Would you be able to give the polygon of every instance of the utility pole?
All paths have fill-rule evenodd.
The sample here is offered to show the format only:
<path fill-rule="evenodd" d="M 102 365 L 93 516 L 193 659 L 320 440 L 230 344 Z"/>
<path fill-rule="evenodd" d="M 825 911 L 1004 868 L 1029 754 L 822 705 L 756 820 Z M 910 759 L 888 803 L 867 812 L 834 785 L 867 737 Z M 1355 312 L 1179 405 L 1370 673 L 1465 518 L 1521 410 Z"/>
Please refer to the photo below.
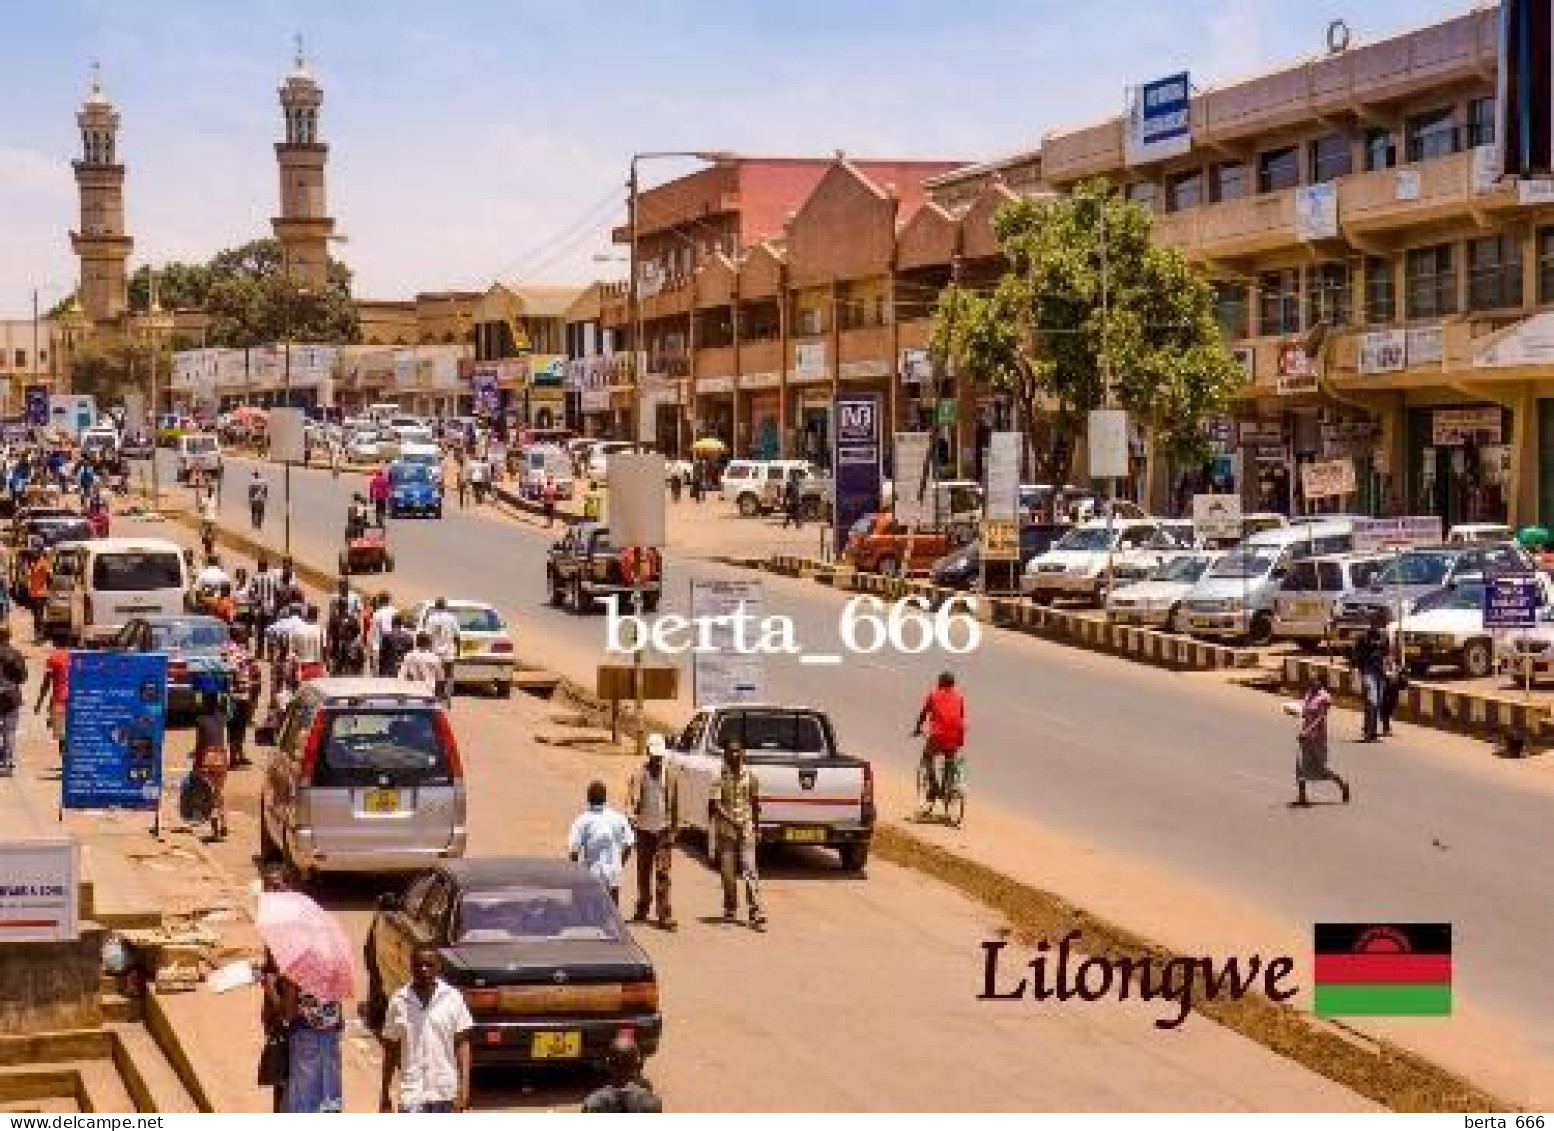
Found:
<path fill-rule="evenodd" d="M 629 260 L 628 301 L 632 341 L 631 346 L 634 404 L 635 435 L 627 439 L 639 439 L 643 430 L 642 418 L 645 397 L 643 383 L 647 367 L 639 284 L 638 242 L 639 234 L 638 212 L 639 199 L 638 154 L 631 156 L 628 183 Z"/>
<path fill-rule="evenodd" d="M 1105 210 L 1107 202 L 1103 197 L 1099 207 L 1099 255 L 1101 311 L 1101 365 L 1106 409 L 1114 407 L 1115 393 L 1109 347 L 1109 268 L 1106 215 Z M 1114 584 L 1114 541 L 1116 480 L 1108 475 L 1107 484 L 1107 557 L 1102 607 L 1104 611 Z"/>

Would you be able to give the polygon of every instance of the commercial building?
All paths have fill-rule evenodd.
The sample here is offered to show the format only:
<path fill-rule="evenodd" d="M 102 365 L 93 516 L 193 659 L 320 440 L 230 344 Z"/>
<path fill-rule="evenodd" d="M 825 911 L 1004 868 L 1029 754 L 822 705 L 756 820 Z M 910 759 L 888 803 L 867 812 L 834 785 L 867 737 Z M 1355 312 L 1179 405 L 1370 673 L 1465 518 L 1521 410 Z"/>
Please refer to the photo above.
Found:
<path fill-rule="evenodd" d="M 27 386 L 41 385 L 54 389 L 58 380 L 62 333 L 60 325 L 44 318 L 36 322 L 30 319 L 0 319 L 0 415 L 19 414 L 23 409 Z"/>

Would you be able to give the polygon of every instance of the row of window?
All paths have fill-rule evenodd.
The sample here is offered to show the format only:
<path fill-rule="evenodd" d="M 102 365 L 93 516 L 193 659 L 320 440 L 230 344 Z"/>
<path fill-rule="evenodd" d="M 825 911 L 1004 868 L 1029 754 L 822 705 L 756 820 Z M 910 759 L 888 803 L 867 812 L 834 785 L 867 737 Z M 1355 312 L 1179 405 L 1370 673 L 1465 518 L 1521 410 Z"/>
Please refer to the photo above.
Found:
<path fill-rule="evenodd" d="M 1253 192 L 1263 195 L 1307 184 L 1323 183 L 1354 172 L 1356 140 L 1365 172 L 1393 168 L 1398 162 L 1397 136 L 1392 130 L 1371 127 L 1357 137 L 1346 132 L 1336 131 L 1305 143 L 1304 176 L 1300 145 L 1292 144 L 1258 153 L 1251 163 L 1231 161 L 1178 172 L 1167 177 L 1163 184 L 1140 182 L 1126 186 L 1128 198 L 1168 212 L 1242 198 Z M 1405 161 L 1411 163 L 1445 156 L 1495 142 L 1496 99 L 1484 96 L 1467 102 L 1464 123 L 1458 124 L 1455 108 L 1445 107 L 1408 117 L 1403 129 Z"/>
<path fill-rule="evenodd" d="M 24 348 L 16 348 L 13 352 L 13 360 L 12 367 L 17 370 L 28 370 L 28 350 Z M 38 369 L 46 368 L 48 361 L 48 351 L 41 348 L 38 352 Z M 0 350 L 0 368 L 4 368 L 6 364 L 6 354 L 4 350 Z"/>
<path fill-rule="evenodd" d="M 1431 319 L 1469 311 L 1492 311 L 1523 306 L 1523 252 L 1520 240 L 1510 235 L 1494 235 L 1457 244 L 1449 243 L 1407 250 L 1402 257 L 1402 315 L 1408 319 Z M 1332 326 L 1391 323 L 1399 318 L 1397 263 L 1384 258 L 1368 257 L 1363 262 L 1362 306 L 1357 319 L 1353 307 L 1354 274 L 1348 263 L 1325 263 L 1304 268 L 1304 291 L 1301 270 L 1291 268 L 1261 273 L 1256 284 L 1257 335 L 1293 334 L 1322 321 Z M 1217 312 L 1222 331 L 1231 339 L 1252 337 L 1250 288 L 1242 284 L 1222 283 L 1216 286 Z M 1542 228 L 1537 233 L 1538 303 L 1554 304 L 1554 228 Z M 1460 271 L 1465 267 L 1466 292 L 1462 293 Z"/>

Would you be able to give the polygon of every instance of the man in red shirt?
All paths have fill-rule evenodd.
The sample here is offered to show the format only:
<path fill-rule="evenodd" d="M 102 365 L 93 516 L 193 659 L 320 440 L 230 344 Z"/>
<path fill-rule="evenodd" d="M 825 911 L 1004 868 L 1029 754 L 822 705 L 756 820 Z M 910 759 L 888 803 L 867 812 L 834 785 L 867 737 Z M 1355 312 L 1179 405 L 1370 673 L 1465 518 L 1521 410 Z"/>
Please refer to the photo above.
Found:
<path fill-rule="evenodd" d="M 945 671 L 939 676 L 936 687 L 930 691 L 919 714 L 913 735 L 921 735 L 926 721 L 928 732 L 921 759 L 929 781 L 928 806 L 937 801 L 942 791 L 942 784 L 948 780 L 949 765 L 964 744 L 966 725 L 965 704 L 952 673 Z M 943 777 L 936 769 L 935 758 L 942 758 L 944 762 Z"/>
<path fill-rule="evenodd" d="M 65 647 L 56 644 L 51 650 L 45 662 L 45 673 L 35 705 L 35 714 L 41 712 L 45 697 L 50 705 L 48 723 L 62 754 L 65 748 L 66 732 L 66 711 L 68 699 L 70 653 Z"/>

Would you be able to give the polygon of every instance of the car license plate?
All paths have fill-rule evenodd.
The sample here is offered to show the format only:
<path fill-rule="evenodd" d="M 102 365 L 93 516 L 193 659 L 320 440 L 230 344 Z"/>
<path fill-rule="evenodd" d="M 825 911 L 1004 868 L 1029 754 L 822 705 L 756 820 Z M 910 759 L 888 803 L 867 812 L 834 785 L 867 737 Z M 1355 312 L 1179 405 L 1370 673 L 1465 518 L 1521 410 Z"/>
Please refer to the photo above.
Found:
<path fill-rule="evenodd" d="M 372 789 L 367 791 L 364 802 L 365 811 L 371 813 L 390 813 L 397 812 L 399 808 L 399 791 L 395 789 Z"/>
<path fill-rule="evenodd" d="M 1294 606 L 1296 615 L 1303 617 L 1313 617 L 1322 615 L 1324 610 L 1321 601 L 1297 601 Z"/>
<path fill-rule="evenodd" d="M 827 830 L 823 828 L 806 827 L 784 829 L 783 839 L 790 843 L 823 843 L 827 836 Z"/>
<path fill-rule="evenodd" d="M 1190 619 L 1191 628 L 1200 629 L 1212 629 L 1218 627 L 1218 621 L 1212 618 L 1194 617 Z"/>
<path fill-rule="evenodd" d="M 1418 646 L 1405 646 L 1403 649 L 1403 655 L 1405 659 L 1411 659 L 1419 657 L 1423 655 L 1424 649 Z"/>
<path fill-rule="evenodd" d="M 581 1056 L 582 1046 L 581 1031 L 539 1031 L 532 1034 L 531 1053 L 532 1059 L 575 1059 Z"/>
<path fill-rule="evenodd" d="M 482 647 L 479 641 L 466 640 L 461 643 L 460 650 L 462 655 L 470 655 L 478 653 Z"/>

